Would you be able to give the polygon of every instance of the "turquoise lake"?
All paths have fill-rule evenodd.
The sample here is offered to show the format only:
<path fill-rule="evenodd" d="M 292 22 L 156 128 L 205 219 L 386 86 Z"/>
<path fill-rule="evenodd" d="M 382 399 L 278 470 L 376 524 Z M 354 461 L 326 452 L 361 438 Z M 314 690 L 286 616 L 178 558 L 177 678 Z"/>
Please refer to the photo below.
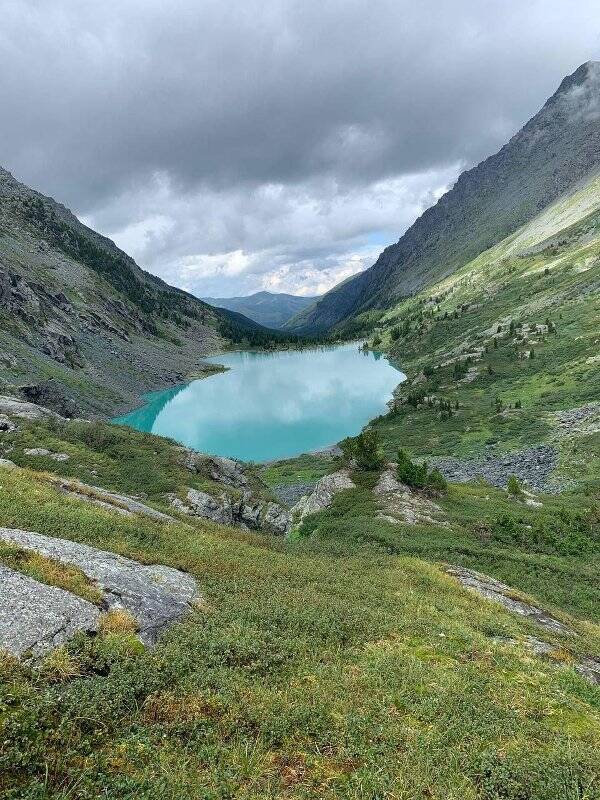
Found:
<path fill-rule="evenodd" d="M 300 351 L 282 351 L 273 353 L 233 352 L 205 359 L 229 367 L 228 371 L 164 391 L 145 395 L 146 405 L 112 421 L 169 438 L 202 452 L 258 462 L 289 457 L 326 447 L 349 435 L 356 435 L 369 420 L 385 411 L 393 390 L 405 377 L 382 354 L 361 351 L 357 343 Z"/>

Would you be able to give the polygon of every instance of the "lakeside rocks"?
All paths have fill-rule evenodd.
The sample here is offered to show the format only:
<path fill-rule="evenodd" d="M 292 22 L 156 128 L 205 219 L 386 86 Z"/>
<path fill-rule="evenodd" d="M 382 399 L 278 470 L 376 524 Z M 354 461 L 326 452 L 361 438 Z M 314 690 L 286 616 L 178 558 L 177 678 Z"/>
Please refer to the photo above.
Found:
<path fill-rule="evenodd" d="M 77 567 L 103 591 L 105 609 L 122 608 L 129 612 L 138 624 L 140 639 L 147 644 L 153 644 L 162 630 L 182 617 L 191 610 L 193 602 L 199 599 L 198 587 L 193 577 L 176 569 L 161 565 L 148 566 L 116 554 L 67 540 L 50 537 L 33 532 L 14 529 L 0 528 L 0 539 L 59 562 Z M 80 599 L 65 591 L 73 600 L 44 591 L 35 586 L 11 578 L 11 598 L 15 599 L 24 586 L 27 600 L 23 608 L 23 619 L 33 616 L 43 605 L 44 600 L 52 601 L 52 613 L 44 623 L 44 630 L 40 629 L 36 634 L 44 643 L 53 630 L 64 631 L 67 637 L 71 628 L 81 630 L 83 622 L 88 628 L 92 621 L 91 610 L 78 603 Z M 0 648 L 10 644 L 10 633 L 0 630 Z M 56 628 L 57 620 L 66 618 L 71 626 Z M 67 615 L 72 611 L 76 612 L 73 618 Z M 0 593 L 5 589 L 2 581 Z M 6 607 L 6 600 L 0 607 Z"/>

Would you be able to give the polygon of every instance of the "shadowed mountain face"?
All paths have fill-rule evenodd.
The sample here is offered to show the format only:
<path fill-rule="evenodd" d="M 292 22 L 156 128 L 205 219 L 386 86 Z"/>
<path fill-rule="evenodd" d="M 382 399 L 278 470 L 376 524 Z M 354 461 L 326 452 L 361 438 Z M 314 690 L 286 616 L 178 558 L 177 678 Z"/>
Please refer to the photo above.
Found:
<path fill-rule="evenodd" d="M 331 290 L 313 307 L 295 317 L 286 327 L 298 331 L 326 330 L 370 308 L 382 308 L 448 275 L 534 217 L 539 211 L 576 186 L 578 182 L 600 166 L 600 62 L 587 62 L 564 80 L 557 91 L 534 117 L 497 153 L 460 176 L 454 187 L 420 217 L 395 244 L 385 249 L 372 267 Z"/>
<path fill-rule="evenodd" d="M 181 381 L 189 372 L 201 369 L 202 356 L 215 351 L 232 332 L 264 331 L 259 325 L 233 312 L 215 308 L 145 272 L 110 240 L 83 225 L 67 208 L 18 182 L 10 173 L 0 168 L 0 391 L 18 392 L 63 412 L 66 408 L 109 414 L 131 403 L 143 392 Z"/>
<path fill-rule="evenodd" d="M 265 291 L 261 291 L 248 296 L 227 298 L 202 298 L 208 303 L 213 306 L 227 309 L 238 312 L 264 326 L 272 328 L 281 328 L 290 319 L 314 303 L 319 297 L 305 297 L 281 293 L 272 293 Z"/>

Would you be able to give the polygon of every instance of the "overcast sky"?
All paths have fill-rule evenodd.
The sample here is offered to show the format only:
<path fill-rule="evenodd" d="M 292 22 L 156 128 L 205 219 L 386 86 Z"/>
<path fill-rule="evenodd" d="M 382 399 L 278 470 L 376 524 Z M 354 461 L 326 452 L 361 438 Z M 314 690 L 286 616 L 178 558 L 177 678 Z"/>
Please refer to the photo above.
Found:
<path fill-rule="evenodd" d="M 0 162 L 21 180 L 68 205 L 87 223 L 114 239 L 145 268 L 198 295 L 229 296 L 265 289 L 303 294 L 319 293 L 374 261 L 383 246 L 397 240 L 406 227 L 453 182 L 459 171 L 497 150 L 551 95 L 562 78 L 588 59 L 600 58 L 600 2 L 594 0 L 278 0 L 0 0 Z"/>

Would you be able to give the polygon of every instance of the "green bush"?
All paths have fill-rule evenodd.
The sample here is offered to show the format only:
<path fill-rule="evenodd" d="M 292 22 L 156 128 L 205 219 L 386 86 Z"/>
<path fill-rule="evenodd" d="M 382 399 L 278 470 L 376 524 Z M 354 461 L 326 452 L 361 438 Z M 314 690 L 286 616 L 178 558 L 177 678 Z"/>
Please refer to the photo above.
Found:
<path fill-rule="evenodd" d="M 421 489 L 429 489 L 433 491 L 445 491 L 447 488 L 447 481 L 441 473 L 438 468 L 434 468 L 429 472 L 427 462 L 417 464 L 411 460 L 405 450 L 401 449 L 398 452 L 398 457 L 397 476 L 399 481 L 411 487 Z"/>
<path fill-rule="evenodd" d="M 374 470 L 379 468 L 383 462 L 383 456 L 379 446 L 379 435 L 377 431 L 373 429 L 367 429 L 355 437 L 348 437 L 340 443 L 345 462 L 354 462 L 359 470 Z"/>
<path fill-rule="evenodd" d="M 507 486 L 507 490 L 509 494 L 515 497 L 521 497 L 523 494 L 523 490 L 521 485 L 518 479 L 515 475 L 510 475 L 508 479 Z"/>

